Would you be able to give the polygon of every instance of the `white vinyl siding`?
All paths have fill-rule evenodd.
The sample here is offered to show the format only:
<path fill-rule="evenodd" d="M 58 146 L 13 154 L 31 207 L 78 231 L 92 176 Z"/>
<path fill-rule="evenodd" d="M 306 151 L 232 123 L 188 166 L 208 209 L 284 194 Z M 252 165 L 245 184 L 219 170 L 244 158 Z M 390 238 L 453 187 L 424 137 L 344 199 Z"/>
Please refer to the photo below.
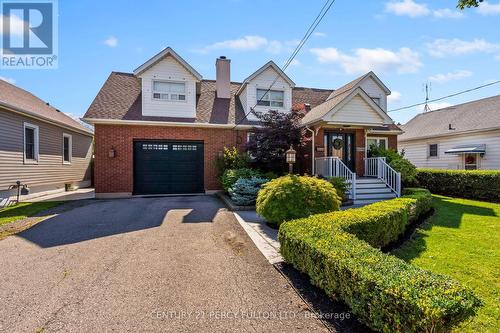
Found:
<path fill-rule="evenodd" d="M 387 111 L 387 97 L 384 90 L 370 77 L 366 78 L 368 79 L 363 80 L 363 81 L 360 85 L 360 86 L 374 101 L 378 98 L 379 99 L 379 103 L 375 102 L 381 107 L 382 110 Z"/>
<path fill-rule="evenodd" d="M 197 80 L 187 69 L 170 55 L 163 59 L 139 75 L 142 81 L 142 114 L 146 116 L 196 118 L 196 84 Z M 166 92 L 160 92 L 168 95 L 158 99 L 153 95 L 155 89 L 154 82 L 165 82 L 167 85 L 156 84 L 156 88 L 170 89 Z M 180 85 L 175 85 L 175 83 L 180 84 L 184 84 L 184 92 L 180 93 Z M 179 99 L 179 95 L 185 95 L 185 100 Z M 171 94 L 177 95 L 173 99 Z M 168 85 L 170 81 L 173 85 Z"/>
<path fill-rule="evenodd" d="M 474 144 L 486 144 L 486 152 L 483 157 L 479 157 L 479 169 L 500 169 L 500 130 L 496 130 L 466 135 L 466 134 L 409 141 L 398 141 L 398 147 L 400 151 L 404 149 L 405 153 L 405 157 L 418 167 L 423 168 L 450 169 L 464 169 L 464 155 L 459 155 L 445 154 L 445 151 L 461 145 Z M 438 157 L 429 157 L 429 144 L 438 144 Z"/>
<path fill-rule="evenodd" d="M 358 95 L 354 97 L 331 116 L 325 120 L 333 122 L 346 123 L 350 123 L 377 124 L 384 125 L 384 120 L 381 115 L 376 112 L 361 96 Z"/>
<path fill-rule="evenodd" d="M 251 108 L 255 106 L 255 112 L 265 112 L 271 110 L 277 110 L 285 112 L 290 111 L 292 106 L 292 88 L 286 80 L 280 77 L 276 80 L 278 73 L 273 68 L 269 67 L 268 68 L 251 80 L 240 94 L 240 100 L 244 109 L 245 113 L 249 113 Z M 273 106 L 268 106 L 260 105 L 256 106 L 258 100 L 257 95 L 257 89 L 267 90 L 271 87 L 274 90 L 283 92 L 283 107 Z M 255 120 L 257 119 L 251 112 L 248 116 L 248 120 Z"/>

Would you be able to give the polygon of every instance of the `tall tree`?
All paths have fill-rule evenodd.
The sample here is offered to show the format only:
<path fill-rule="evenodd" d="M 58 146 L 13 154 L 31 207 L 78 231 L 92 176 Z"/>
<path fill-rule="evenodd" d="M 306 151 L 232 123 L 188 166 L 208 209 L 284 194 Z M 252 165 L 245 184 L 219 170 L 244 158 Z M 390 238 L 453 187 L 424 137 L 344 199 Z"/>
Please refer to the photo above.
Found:
<path fill-rule="evenodd" d="M 466 8 L 477 7 L 480 5 L 478 4 L 484 1 L 482 0 L 459 0 L 457 7 L 458 8 L 462 10 Z"/>

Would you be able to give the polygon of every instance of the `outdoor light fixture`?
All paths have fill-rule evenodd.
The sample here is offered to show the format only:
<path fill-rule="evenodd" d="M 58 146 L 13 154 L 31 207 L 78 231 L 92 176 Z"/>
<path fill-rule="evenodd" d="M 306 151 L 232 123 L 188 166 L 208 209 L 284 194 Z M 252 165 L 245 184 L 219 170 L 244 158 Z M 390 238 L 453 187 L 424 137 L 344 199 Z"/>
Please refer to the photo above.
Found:
<path fill-rule="evenodd" d="M 293 172 L 293 165 L 296 161 L 296 152 L 293 148 L 293 145 L 291 145 L 289 150 L 286 151 L 286 161 L 289 165 L 289 173 L 292 174 Z"/>
<path fill-rule="evenodd" d="M 108 153 L 109 158 L 114 158 L 116 154 L 116 153 L 114 148 L 111 148 Z"/>

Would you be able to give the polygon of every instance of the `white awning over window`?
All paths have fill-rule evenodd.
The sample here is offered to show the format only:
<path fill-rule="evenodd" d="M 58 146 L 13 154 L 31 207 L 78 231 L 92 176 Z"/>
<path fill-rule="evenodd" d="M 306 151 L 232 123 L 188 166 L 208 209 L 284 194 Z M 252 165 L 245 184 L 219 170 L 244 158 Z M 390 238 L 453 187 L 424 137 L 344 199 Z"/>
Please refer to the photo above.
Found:
<path fill-rule="evenodd" d="M 464 145 L 455 147 L 446 151 L 445 150 L 445 154 L 457 154 L 455 155 L 474 153 L 485 154 L 486 145 L 484 144 L 471 144 L 467 145 Z"/>

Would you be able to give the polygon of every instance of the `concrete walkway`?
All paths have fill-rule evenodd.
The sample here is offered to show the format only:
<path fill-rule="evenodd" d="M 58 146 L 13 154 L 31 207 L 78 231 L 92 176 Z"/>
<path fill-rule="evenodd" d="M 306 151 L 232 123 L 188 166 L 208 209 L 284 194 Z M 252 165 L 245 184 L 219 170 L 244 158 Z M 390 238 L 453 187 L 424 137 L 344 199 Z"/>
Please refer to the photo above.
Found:
<path fill-rule="evenodd" d="M 106 331 L 218 332 L 327 332 L 326 326 L 311 313 L 307 304 L 300 298 L 287 281 L 258 251 L 236 220 L 232 212 L 227 211 L 219 200 L 211 196 L 142 198 L 114 200 L 89 200 L 86 204 L 52 217 L 19 234 L 0 241 L 0 332 L 83 332 Z"/>
<path fill-rule="evenodd" d="M 94 199 L 95 197 L 94 188 L 81 188 L 83 189 L 78 189 L 74 191 L 66 191 L 42 196 L 27 200 L 29 202 L 55 201 L 72 201 L 79 200 Z"/>

